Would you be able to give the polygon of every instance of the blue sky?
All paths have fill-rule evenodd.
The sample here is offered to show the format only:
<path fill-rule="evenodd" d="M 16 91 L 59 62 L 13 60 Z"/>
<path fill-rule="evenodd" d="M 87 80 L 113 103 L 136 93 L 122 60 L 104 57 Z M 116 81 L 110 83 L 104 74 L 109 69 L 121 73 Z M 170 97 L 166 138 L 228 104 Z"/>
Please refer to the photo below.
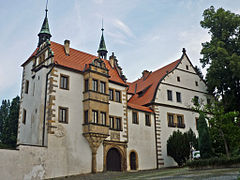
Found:
<path fill-rule="evenodd" d="M 71 41 L 71 47 L 93 54 L 96 54 L 101 34 L 101 25 L 102 17 L 104 20 L 104 34 L 109 56 L 113 50 L 129 82 L 141 77 L 142 70 L 148 70 L 153 71 L 181 57 L 183 47 L 185 47 L 188 55 L 194 65 L 200 66 L 199 60 L 200 56 L 201 44 L 210 38 L 207 31 L 200 27 L 200 23 L 204 9 L 209 8 L 212 4 L 216 8 L 222 7 L 236 13 L 240 13 L 240 0 L 136 0 L 49 0 L 48 8 L 49 10 L 48 17 L 52 36 L 51 40 L 62 44 L 66 38 Z M 31 54 L 37 45 L 38 39 L 37 34 L 39 33 L 45 14 L 45 0 L 17 0 L 3 1 L 0 2 L 0 62 L 0 100 L 5 99 L 10 99 L 20 94 L 22 70 L 21 65 Z"/>

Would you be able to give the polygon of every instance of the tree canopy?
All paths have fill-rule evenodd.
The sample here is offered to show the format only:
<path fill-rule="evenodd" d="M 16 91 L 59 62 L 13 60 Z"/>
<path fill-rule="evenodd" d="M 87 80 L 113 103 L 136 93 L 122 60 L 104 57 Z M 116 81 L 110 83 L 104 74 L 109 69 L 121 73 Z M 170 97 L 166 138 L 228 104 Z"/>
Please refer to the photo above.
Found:
<path fill-rule="evenodd" d="M 203 56 L 200 61 L 204 67 L 208 66 L 206 77 L 207 86 L 209 91 L 217 96 L 221 97 L 224 106 L 224 110 L 227 111 L 240 110 L 240 15 L 227 11 L 222 8 L 216 9 L 212 6 L 205 10 L 203 14 L 203 19 L 200 23 L 203 28 L 208 29 L 208 31 L 211 36 L 211 40 L 208 42 L 202 43 L 202 48 L 201 53 Z"/>

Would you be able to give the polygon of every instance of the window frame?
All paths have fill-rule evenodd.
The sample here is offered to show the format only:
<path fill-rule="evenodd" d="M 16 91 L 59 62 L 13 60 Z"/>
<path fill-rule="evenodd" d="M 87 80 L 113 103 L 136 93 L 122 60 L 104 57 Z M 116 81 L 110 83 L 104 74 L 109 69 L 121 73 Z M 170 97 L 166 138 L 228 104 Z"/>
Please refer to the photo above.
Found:
<path fill-rule="evenodd" d="M 121 91 L 117 90 L 115 90 L 115 101 L 121 103 Z M 118 93 L 119 95 L 120 96 L 117 95 Z M 118 98 L 119 96 L 119 100 Z"/>
<path fill-rule="evenodd" d="M 24 90 L 25 94 L 28 94 L 29 90 L 29 80 L 25 80 L 25 92 Z"/>
<path fill-rule="evenodd" d="M 114 123 L 115 125 L 114 121 L 114 117 L 113 116 L 109 116 L 110 125 L 110 129 L 114 129 Z"/>
<path fill-rule="evenodd" d="M 180 76 L 177 76 L 177 82 L 178 82 L 182 81 L 180 80 Z"/>
<path fill-rule="evenodd" d="M 176 123 L 174 121 L 174 114 L 172 113 L 167 113 L 167 117 L 168 127 L 176 127 Z M 172 117 L 172 119 L 169 118 Z"/>
<path fill-rule="evenodd" d="M 180 114 L 178 114 L 176 115 L 177 119 L 177 127 L 180 128 L 185 128 L 184 117 L 184 115 Z M 181 117 L 181 122 L 179 122 L 179 118 Z"/>
<path fill-rule="evenodd" d="M 114 129 L 121 131 L 122 129 L 122 118 L 120 117 L 115 117 L 116 124 L 116 128 Z"/>
<path fill-rule="evenodd" d="M 145 126 L 151 126 L 151 114 L 147 113 L 145 113 Z M 148 117 L 148 118 L 147 119 L 147 117 Z"/>
<path fill-rule="evenodd" d="M 105 94 L 106 92 L 106 82 L 102 81 L 100 81 L 100 93 L 101 93 Z"/>
<path fill-rule="evenodd" d="M 110 88 L 109 89 L 109 100 L 114 101 L 114 90 Z M 111 93 L 112 93 L 112 94 L 111 95 Z"/>
<path fill-rule="evenodd" d="M 58 122 L 61 123 L 68 124 L 69 109 L 70 108 L 66 107 L 59 106 L 58 111 L 59 109 L 58 118 Z M 62 115 L 63 117 L 63 113 L 61 116 L 61 111 L 64 112 L 65 112 L 65 117 L 64 115 L 65 119 L 64 120 L 60 118 L 63 118 Z"/>
<path fill-rule="evenodd" d="M 101 124 L 105 126 L 107 125 L 107 123 L 106 112 L 102 112 L 101 110 L 100 114 L 101 120 Z M 104 118 L 103 119 L 103 117 L 104 117 Z"/>
<path fill-rule="evenodd" d="M 69 90 L 69 76 L 68 75 L 60 74 L 60 84 L 59 85 L 60 89 L 67 90 Z M 66 88 L 65 86 L 66 84 Z"/>
<path fill-rule="evenodd" d="M 98 80 L 94 79 L 92 79 L 92 91 L 98 92 Z"/>
<path fill-rule="evenodd" d="M 173 97 L 172 90 L 167 90 L 167 97 L 168 101 L 173 101 Z"/>
<path fill-rule="evenodd" d="M 27 113 L 26 109 L 23 108 L 23 112 L 22 123 L 25 124 L 26 124 L 26 119 Z"/>
<path fill-rule="evenodd" d="M 180 92 L 176 92 L 176 101 L 180 103 L 182 102 L 181 95 L 181 93 Z"/>
<path fill-rule="evenodd" d="M 136 111 L 132 111 L 132 124 L 139 124 L 138 116 L 138 112 Z M 135 116 L 136 118 L 137 119 L 134 118 Z M 136 117 L 135 115 L 136 113 Z"/>
<path fill-rule="evenodd" d="M 92 123 L 94 124 L 98 124 L 99 120 L 98 115 L 98 111 L 96 110 L 92 110 Z"/>

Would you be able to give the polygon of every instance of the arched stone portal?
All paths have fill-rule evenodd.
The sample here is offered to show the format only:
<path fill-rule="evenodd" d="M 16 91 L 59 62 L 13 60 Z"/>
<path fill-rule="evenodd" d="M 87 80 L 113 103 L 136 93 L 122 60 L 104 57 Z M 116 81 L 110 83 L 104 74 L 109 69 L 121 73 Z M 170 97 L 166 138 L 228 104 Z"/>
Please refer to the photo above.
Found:
<path fill-rule="evenodd" d="M 121 169 L 121 158 L 122 160 L 121 154 L 118 149 L 114 148 L 112 148 L 108 151 L 107 156 L 107 170 L 110 171 L 121 171 L 122 167 Z"/>

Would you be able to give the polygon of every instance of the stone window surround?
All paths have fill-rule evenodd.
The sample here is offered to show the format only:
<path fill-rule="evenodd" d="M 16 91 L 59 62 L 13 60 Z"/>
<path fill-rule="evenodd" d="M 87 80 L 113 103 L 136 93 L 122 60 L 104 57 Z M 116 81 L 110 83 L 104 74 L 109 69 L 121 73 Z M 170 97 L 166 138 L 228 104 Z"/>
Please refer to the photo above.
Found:
<path fill-rule="evenodd" d="M 60 89 L 67 90 L 69 90 L 69 79 L 70 79 L 68 75 L 62 74 L 60 74 L 60 80 L 59 85 Z M 60 84 L 62 83 L 62 78 L 66 78 L 67 82 L 67 86 L 65 89 L 64 85 Z"/>
<path fill-rule="evenodd" d="M 167 97 L 168 101 L 173 101 L 173 97 L 172 90 L 167 90 Z"/>
<path fill-rule="evenodd" d="M 58 121 L 59 123 L 63 123 L 68 124 L 69 120 L 69 109 L 70 108 L 66 107 L 59 106 L 58 109 Z M 65 120 L 61 120 L 60 117 L 61 110 L 67 111 L 64 113 L 66 113 L 65 116 Z"/>
<path fill-rule="evenodd" d="M 182 114 L 171 113 L 167 112 L 167 117 L 168 127 L 174 127 L 181 128 L 185 128 L 185 126 L 184 115 Z M 178 117 L 182 117 L 182 122 L 180 125 L 178 122 Z M 169 120 L 170 121 L 169 117 L 172 116 L 173 118 L 173 123 L 171 122 L 170 124 Z"/>
<path fill-rule="evenodd" d="M 109 97 L 110 95 L 110 90 L 113 90 L 113 100 L 112 100 L 109 98 L 110 101 L 113 101 L 118 103 L 122 103 L 122 91 L 117 89 L 111 88 L 109 88 Z M 119 92 L 120 92 L 120 101 L 116 101 L 116 91 Z"/>
<path fill-rule="evenodd" d="M 139 113 L 136 111 L 132 111 L 132 124 L 139 124 Z M 135 123 L 134 116 L 135 112 L 136 114 L 136 118 L 137 118 Z"/>
<path fill-rule="evenodd" d="M 116 131 L 123 131 L 122 126 L 122 117 L 118 116 L 115 116 L 109 115 L 110 125 L 110 129 Z M 118 130 L 117 125 L 117 120 L 115 119 L 119 118 L 120 120 L 120 127 Z M 111 124 L 111 118 L 113 118 L 113 126 L 114 126 L 112 129 Z"/>

